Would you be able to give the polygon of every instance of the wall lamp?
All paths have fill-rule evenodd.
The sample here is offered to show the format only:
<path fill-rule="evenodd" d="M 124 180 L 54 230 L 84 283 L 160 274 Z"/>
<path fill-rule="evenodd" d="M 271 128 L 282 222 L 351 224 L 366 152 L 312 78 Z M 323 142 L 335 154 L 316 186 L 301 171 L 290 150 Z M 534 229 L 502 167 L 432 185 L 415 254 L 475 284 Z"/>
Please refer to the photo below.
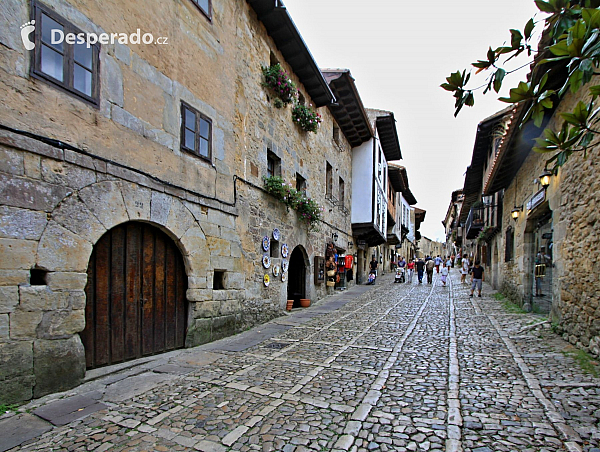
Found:
<path fill-rule="evenodd" d="M 352 241 L 348 241 L 348 248 L 353 248 L 353 243 Z"/>
<path fill-rule="evenodd" d="M 333 241 L 336 242 L 337 242 L 338 238 L 339 237 L 337 233 L 333 233 L 332 236 Z"/>
<path fill-rule="evenodd" d="M 551 178 L 553 174 L 552 172 L 545 168 L 543 172 L 539 177 L 539 181 L 543 188 L 547 189 L 550 184 Z"/>
<path fill-rule="evenodd" d="M 511 212 L 511 216 L 515 222 L 518 218 L 520 214 L 523 210 L 523 206 L 518 206 L 520 207 L 515 206 L 512 210 Z"/>

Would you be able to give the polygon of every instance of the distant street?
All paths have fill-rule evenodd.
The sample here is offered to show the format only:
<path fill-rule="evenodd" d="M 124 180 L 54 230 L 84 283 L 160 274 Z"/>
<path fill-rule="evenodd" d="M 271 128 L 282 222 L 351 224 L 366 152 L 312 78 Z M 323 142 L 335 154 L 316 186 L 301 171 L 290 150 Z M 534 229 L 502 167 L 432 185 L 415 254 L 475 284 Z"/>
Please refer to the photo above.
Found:
<path fill-rule="evenodd" d="M 391 275 L 381 276 L 374 287 L 359 286 L 247 333 L 245 345 L 239 336 L 158 359 L 157 363 L 128 374 L 108 376 L 80 387 L 73 393 L 101 401 L 107 407 L 84 418 L 50 430 L 12 450 L 43 451 L 227 451 L 338 451 L 563 451 L 599 452 L 600 380 L 582 371 L 568 354 L 569 345 L 551 333 L 549 324 L 532 329 L 531 325 L 544 320 L 532 314 L 508 313 L 485 284 L 483 298 L 470 298 L 455 268 L 450 274 L 450 287 L 442 287 L 437 274 L 433 284 L 394 284 Z M 246 349 L 251 338 L 259 343 Z"/>

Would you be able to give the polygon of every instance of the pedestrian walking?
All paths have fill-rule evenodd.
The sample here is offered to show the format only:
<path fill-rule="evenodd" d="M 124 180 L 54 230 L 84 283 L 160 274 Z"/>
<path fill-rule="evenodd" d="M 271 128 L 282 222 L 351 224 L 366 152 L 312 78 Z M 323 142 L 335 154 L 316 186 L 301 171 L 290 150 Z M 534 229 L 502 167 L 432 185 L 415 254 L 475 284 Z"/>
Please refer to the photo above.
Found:
<path fill-rule="evenodd" d="M 378 263 L 374 255 L 371 262 L 370 263 L 370 275 L 373 275 L 373 278 L 369 278 L 369 283 L 374 285 L 377 274 Z"/>
<path fill-rule="evenodd" d="M 435 264 L 434 260 L 428 260 L 426 264 L 427 282 L 428 284 L 432 284 L 433 276 L 433 272 L 435 265 Z"/>
<path fill-rule="evenodd" d="M 415 264 L 414 260 L 412 261 L 410 261 L 407 265 L 407 281 L 408 283 L 412 283 L 412 279 L 415 268 Z"/>
<path fill-rule="evenodd" d="M 453 262 L 451 258 L 449 256 L 446 261 L 445 265 L 448 269 L 448 272 L 452 266 L 452 262 Z"/>
<path fill-rule="evenodd" d="M 437 255 L 437 256 L 434 261 L 435 263 L 436 272 L 439 274 L 440 270 L 440 265 L 442 264 L 442 260 L 440 256 L 441 255 Z"/>
<path fill-rule="evenodd" d="M 455 261 L 455 257 L 454 253 L 450 256 L 451 264 L 451 268 L 454 268 Z"/>
<path fill-rule="evenodd" d="M 471 283 L 472 285 L 471 290 L 470 297 L 473 297 L 474 291 L 476 287 L 478 290 L 478 297 L 481 297 L 482 283 L 484 280 L 484 268 L 481 266 L 479 261 L 475 261 L 475 265 L 472 269 L 471 276 Z"/>
<path fill-rule="evenodd" d="M 441 273 L 441 280 L 443 287 L 446 287 L 447 278 L 449 273 L 449 266 L 444 265 L 442 268 Z"/>
<path fill-rule="evenodd" d="M 465 284 L 466 282 L 466 276 L 469 272 L 469 268 L 470 264 L 467 254 L 464 254 L 461 263 L 461 284 Z"/>
<path fill-rule="evenodd" d="M 417 263 L 416 261 L 416 266 L 418 277 L 419 284 L 421 284 L 423 279 L 423 275 L 425 268 L 425 263 L 422 259 L 418 259 Z"/>

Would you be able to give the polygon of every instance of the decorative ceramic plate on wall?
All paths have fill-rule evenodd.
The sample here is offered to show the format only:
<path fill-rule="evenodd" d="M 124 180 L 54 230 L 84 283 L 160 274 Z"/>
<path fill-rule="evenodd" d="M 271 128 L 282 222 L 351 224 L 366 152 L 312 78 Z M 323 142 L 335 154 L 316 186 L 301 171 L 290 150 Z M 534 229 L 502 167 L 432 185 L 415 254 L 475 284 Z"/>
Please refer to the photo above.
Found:
<path fill-rule="evenodd" d="M 265 268 L 269 268 L 271 265 L 271 260 L 270 256 L 269 256 L 265 254 L 262 258 L 262 263 L 264 267 Z"/>
<path fill-rule="evenodd" d="M 283 258 L 287 258 L 287 257 L 289 253 L 289 249 L 287 244 L 285 242 L 281 247 L 281 254 Z"/>
<path fill-rule="evenodd" d="M 281 264 L 282 272 L 284 273 L 288 271 L 289 263 L 287 260 L 283 259 Z"/>
<path fill-rule="evenodd" d="M 273 270 L 273 274 L 276 278 L 277 277 L 280 275 L 281 269 L 279 265 L 274 265 Z"/>
<path fill-rule="evenodd" d="M 270 283 L 270 276 L 267 274 L 265 274 L 263 278 L 263 282 L 266 287 L 268 287 Z"/>
<path fill-rule="evenodd" d="M 283 272 L 285 273 L 282 273 L 281 277 L 281 281 L 284 282 L 288 281 L 287 280 L 287 273 Z"/>
<path fill-rule="evenodd" d="M 278 228 L 274 228 L 272 233 L 273 237 L 274 240 L 279 241 L 281 236 L 280 231 Z"/>
<path fill-rule="evenodd" d="M 262 246 L 264 251 L 268 251 L 270 246 L 270 240 L 268 236 L 264 236 L 262 240 Z"/>

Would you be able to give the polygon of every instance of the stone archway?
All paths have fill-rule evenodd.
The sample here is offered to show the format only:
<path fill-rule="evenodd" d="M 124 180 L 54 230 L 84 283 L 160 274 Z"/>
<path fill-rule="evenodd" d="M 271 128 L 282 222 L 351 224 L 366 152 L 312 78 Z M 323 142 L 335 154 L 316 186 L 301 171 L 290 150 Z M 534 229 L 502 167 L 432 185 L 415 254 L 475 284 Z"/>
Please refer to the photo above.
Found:
<path fill-rule="evenodd" d="M 103 235 L 94 247 L 88 267 L 88 282 L 86 288 L 86 326 L 81 335 L 86 357 L 86 365 L 88 369 L 114 364 L 183 347 L 187 328 L 187 302 L 186 298 L 187 282 L 182 256 L 173 240 L 160 230 L 148 223 L 128 222 L 115 227 Z"/>
<path fill-rule="evenodd" d="M 300 298 L 306 298 L 307 290 L 306 286 L 307 270 L 309 266 L 306 252 L 302 246 L 298 245 L 294 249 L 291 254 L 289 259 L 287 299 L 294 299 L 294 307 L 300 307 Z"/>
<path fill-rule="evenodd" d="M 39 327 L 39 335 L 53 338 L 60 334 L 58 339 L 45 341 L 47 345 L 36 361 L 43 362 L 44 358 L 58 369 L 70 364 L 77 370 L 61 378 L 64 387 L 72 387 L 79 383 L 85 371 L 86 363 L 84 349 L 79 333 L 85 329 L 85 316 L 86 298 L 84 290 L 87 282 L 87 268 L 94 247 L 106 232 L 126 222 L 135 221 L 151 224 L 162 231 L 177 245 L 183 260 L 186 282 L 189 288 L 186 295 L 190 301 L 196 301 L 195 291 L 199 289 L 197 275 L 205 276 L 209 263 L 206 258 L 210 255 L 206 242 L 206 238 L 200 224 L 202 213 L 200 206 L 182 201 L 177 197 L 150 189 L 137 184 L 123 181 L 103 181 L 85 187 L 65 197 L 51 213 L 51 217 L 40 239 L 37 249 L 36 268 L 47 273 L 49 284 L 47 288 L 48 297 L 73 300 L 64 308 L 52 314 L 52 321 Z M 57 384 L 48 380 L 48 387 L 40 394 L 54 391 Z M 71 356 L 69 364 L 56 358 Z"/>

